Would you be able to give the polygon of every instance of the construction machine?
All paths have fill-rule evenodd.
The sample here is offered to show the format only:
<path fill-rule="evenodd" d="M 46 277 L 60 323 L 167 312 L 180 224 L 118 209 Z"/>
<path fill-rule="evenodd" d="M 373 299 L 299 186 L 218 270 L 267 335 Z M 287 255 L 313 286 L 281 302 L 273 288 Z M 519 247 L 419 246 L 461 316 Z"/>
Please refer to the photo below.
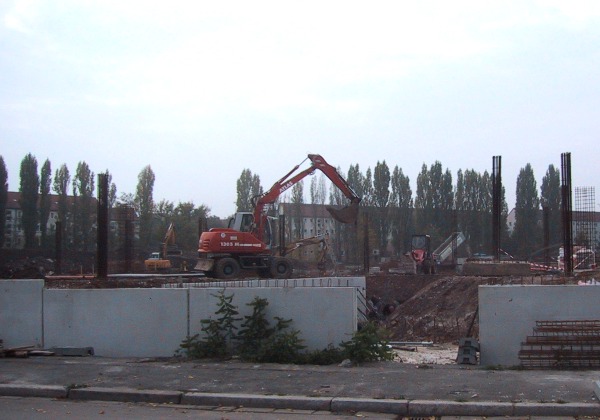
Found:
<path fill-rule="evenodd" d="M 150 254 L 149 258 L 144 261 L 144 264 L 147 271 L 161 271 L 170 270 L 172 266 L 170 259 L 168 257 L 172 255 L 182 255 L 182 251 L 175 247 L 175 229 L 173 223 L 171 223 L 168 228 L 161 246 L 161 252 L 154 252 Z"/>
<path fill-rule="evenodd" d="M 239 212 L 231 219 L 227 228 L 214 228 L 201 234 L 199 242 L 199 259 L 195 269 L 205 272 L 207 276 L 225 279 L 235 278 L 242 269 L 255 269 L 261 277 L 288 278 L 293 271 L 290 260 L 276 253 L 273 230 L 271 224 L 271 218 L 267 217 L 268 206 L 274 203 L 280 195 L 307 176 L 319 170 L 330 179 L 333 184 L 350 200 L 350 205 L 342 209 L 326 207 L 334 219 L 343 223 L 354 223 L 358 216 L 358 207 L 361 200 L 335 168 L 326 162 L 322 156 L 310 153 L 307 158 L 274 184 L 270 189 L 255 200 L 253 212 Z M 310 167 L 296 173 L 306 160 L 310 160 Z"/>
<path fill-rule="evenodd" d="M 411 248 L 411 258 L 416 262 L 416 272 L 426 274 L 435 274 L 437 261 L 434 255 L 431 251 L 431 239 L 429 235 L 417 234 L 412 235 Z"/>

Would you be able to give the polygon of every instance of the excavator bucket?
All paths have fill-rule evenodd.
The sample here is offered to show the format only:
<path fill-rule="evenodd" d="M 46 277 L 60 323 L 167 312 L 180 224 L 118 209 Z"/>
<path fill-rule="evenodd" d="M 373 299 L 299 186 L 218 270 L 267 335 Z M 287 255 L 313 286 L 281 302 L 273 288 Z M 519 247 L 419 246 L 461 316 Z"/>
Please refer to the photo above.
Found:
<path fill-rule="evenodd" d="M 358 201 L 353 201 L 350 205 L 345 207 L 341 209 L 337 209 L 333 207 L 328 206 L 326 208 L 333 218 L 338 221 L 342 223 L 355 223 L 358 217 L 359 203 Z"/>

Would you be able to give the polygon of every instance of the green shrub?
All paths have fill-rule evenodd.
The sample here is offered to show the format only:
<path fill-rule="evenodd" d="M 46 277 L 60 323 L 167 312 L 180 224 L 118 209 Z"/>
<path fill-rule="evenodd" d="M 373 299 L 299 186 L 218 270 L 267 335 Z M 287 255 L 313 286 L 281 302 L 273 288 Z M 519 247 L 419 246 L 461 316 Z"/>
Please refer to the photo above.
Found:
<path fill-rule="evenodd" d="M 217 295 L 211 295 L 219 299 L 218 304 L 219 308 L 215 313 L 221 317 L 214 319 L 205 319 L 201 320 L 201 330 L 203 339 L 200 339 L 200 334 L 196 334 L 183 340 L 180 349 L 187 357 L 194 358 L 224 358 L 233 355 L 232 340 L 235 336 L 235 330 L 238 328 L 233 324 L 241 319 L 234 316 L 238 314 L 237 308 L 232 303 L 233 294 L 228 296 L 225 295 L 224 291 L 220 291 Z"/>
<path fill-rule="evenodd" d="M 368 322 L 361 327 L 353 336 L 351 340 L 340 344 L 346 357 L 356 363 L 385 360 L 393 360 L 394 354 L 392 348 L 388 345 L 387 334 L 386 330 L 378 328 L 373 322 Z"/>
<path fill-rule="evenodd" d="M 305 347 L 298 331 L 289 328 L 292 320 L 275 317 L 276 323 L 272 328 L 266 316 L 267 299 L 256 297 L 247 305 L 252 307 L 252 315 L 245 316 L 238 330 L 235 324 L 243 319 L 236 316 L 240 313 L 232 303 L 233 295 L 226 296 L 222 290 L 218 295 L 212 295 L 219 299 L 218 308 L 215 314 L 220 316 L 215 319 L 210 318 L 201 320 L 201 333 L 186 337 L 182 342 L 178 351 L 191 358 L 222 358 L 238 355 L 243 360 L 264 363 L 286 363 L 323 365 L 336 364 L 348 358 L 355 363 L 384 360 L 392 360 L 394 354 L 387 341 L 386 331 L 377 327 L 374 323 L 364 324 L 352 337 L 350 341 L 340 343 L 339 347 L 329 346 L 323 350 L 304 352 Z"/>

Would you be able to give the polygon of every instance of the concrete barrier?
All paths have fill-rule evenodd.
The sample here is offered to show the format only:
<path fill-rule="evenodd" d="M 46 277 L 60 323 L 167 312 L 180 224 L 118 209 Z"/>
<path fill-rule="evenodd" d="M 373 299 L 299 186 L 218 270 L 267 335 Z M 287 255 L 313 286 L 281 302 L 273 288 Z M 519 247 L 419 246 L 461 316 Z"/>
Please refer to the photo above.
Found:
<path fill-rule="evenodd" d="M 44 284 L 44 280 L 0 280 L 0 338 L 4 343 L 4 347 L 34 346 L 39 347 L 43 345 L 43 320 L 42 315 L 43 301 L 42 296 Z"/>
<path fill-rule="evenodd" d="M 202 319 L 214 318 L 218 305 L 217 293 L 222 290 L 234 295 L 233 304 L 237 306 L 241 316 L 250 315 L 252 309 L 248 304 L 257 296 L 269 301 L 266 314 L 269 321 L 274 325 L 276 316 L 293 321 L 290 328 L 300 331 L 300 337 L 308 350 L 321 350 L 331 344 L 335 346 L 351 338 L 357 327 L 358 287 L 320 287 L 303 283 L 303 287 L 289 287 L 267 283 L 263 287 L 148 289 L 43 289 L 44 280 L 0 280 L 0 338 L 4 339 L 5 348 L 28 345 L 45 348 L 94 348 L 94 355 L 109 357 L 168 357 L 173 355 L 185 337 L 200 332 Z M 336 283 L 335 278 L 319 279 L 318 285 Z M 364 286 L 364 278 L 351 280 L 352 284 Z"/>
<path fill-rule="evenodd" d="M 480 364 L 485 365 L 492 365 L 515 366 L 521 364 L 518 355 L 521 345 L 528 335 L 532 335 L 536 320 L 583 320 L 600 319 L 600 286 L 580 286 L 574 285 L 562 286 L 545 286 L 537 285 L 519 286 L 509 285 L 507 286 L 479 286 L 479 320 Z"/>
<path fill-rule="evenodd" d="M 93 347 L 95 355 L 110 357 L 141 357 L 172 356 L 187 333 L 187 291 L 183 289 L 45 289 L 44 294 L 44 347 Z"/>

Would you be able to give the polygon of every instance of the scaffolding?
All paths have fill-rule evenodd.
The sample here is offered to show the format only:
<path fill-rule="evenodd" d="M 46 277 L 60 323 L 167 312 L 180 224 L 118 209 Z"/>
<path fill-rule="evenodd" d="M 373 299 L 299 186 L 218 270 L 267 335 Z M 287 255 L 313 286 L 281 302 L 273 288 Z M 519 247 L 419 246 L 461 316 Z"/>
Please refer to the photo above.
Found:
<path fill-rule="evenodd" d="M 575 211 L 573 217 L 573 231 L 574 245 L 578 245 L 589 249 L 595 251 L 597 247 L 595 215 L 595 187 L 575 187 Z"/>

